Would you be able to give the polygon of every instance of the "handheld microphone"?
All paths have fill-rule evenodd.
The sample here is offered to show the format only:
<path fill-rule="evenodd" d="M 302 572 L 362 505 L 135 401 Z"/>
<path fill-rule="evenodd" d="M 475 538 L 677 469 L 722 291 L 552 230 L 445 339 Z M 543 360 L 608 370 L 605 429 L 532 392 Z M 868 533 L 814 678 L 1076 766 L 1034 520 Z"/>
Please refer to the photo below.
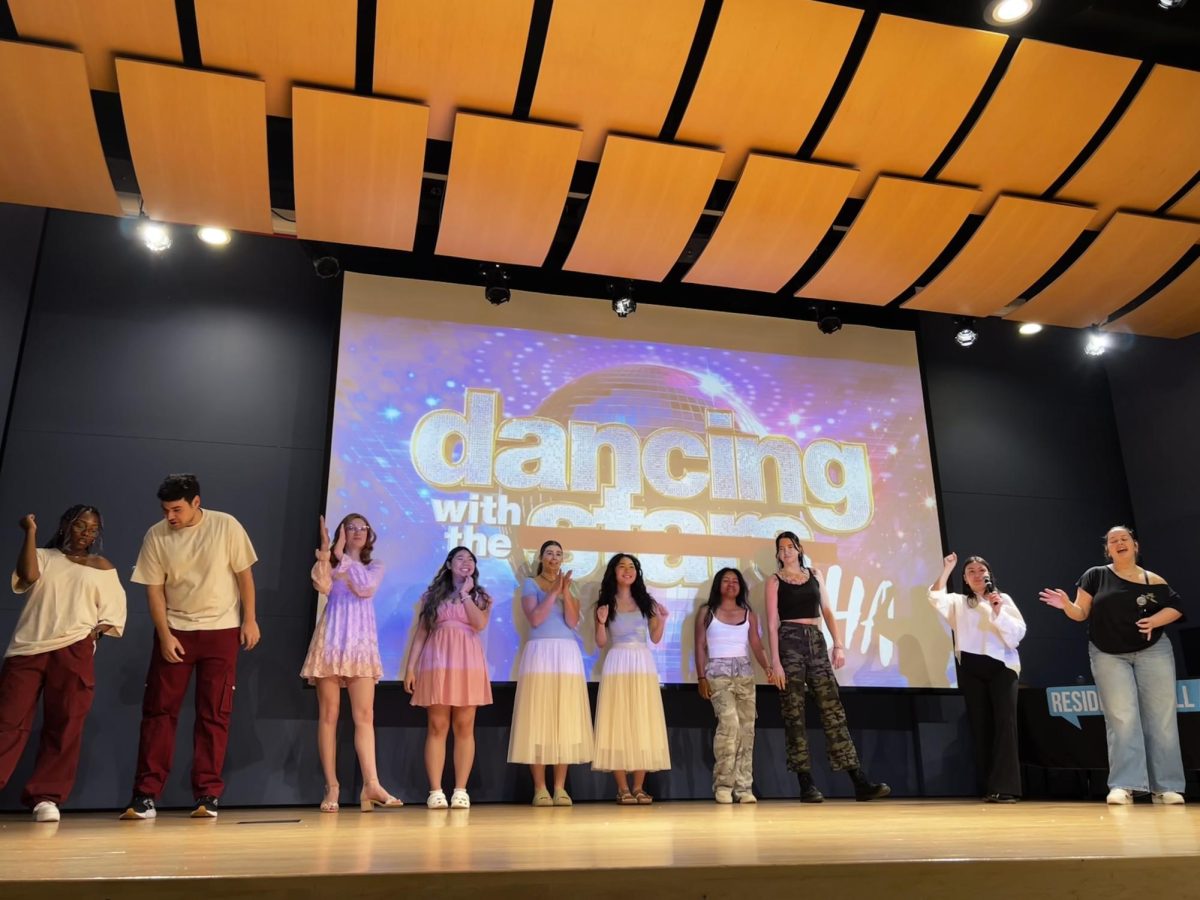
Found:
<path fill-rule="evenodd" d="M 997 592 L 994 584 L 989 576 L 985 581 L 985 596 Z"/>

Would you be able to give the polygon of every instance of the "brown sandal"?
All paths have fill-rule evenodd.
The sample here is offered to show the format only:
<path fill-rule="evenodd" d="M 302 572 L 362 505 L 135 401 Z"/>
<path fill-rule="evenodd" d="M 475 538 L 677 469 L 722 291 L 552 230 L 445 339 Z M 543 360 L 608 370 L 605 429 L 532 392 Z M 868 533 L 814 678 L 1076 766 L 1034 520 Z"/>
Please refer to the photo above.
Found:
<path fill-rule="evenodd" d="M 648 805 L 653 803 L 653 797 L 640 788 L 633 795 L 637 804 L 642 805 Z"/>
<path fill-rule="evenodd" d="M 630 791 L 624 790 L 617 793 L 617 803 L 621 805 L 635 805 L 639 802 Z"/>

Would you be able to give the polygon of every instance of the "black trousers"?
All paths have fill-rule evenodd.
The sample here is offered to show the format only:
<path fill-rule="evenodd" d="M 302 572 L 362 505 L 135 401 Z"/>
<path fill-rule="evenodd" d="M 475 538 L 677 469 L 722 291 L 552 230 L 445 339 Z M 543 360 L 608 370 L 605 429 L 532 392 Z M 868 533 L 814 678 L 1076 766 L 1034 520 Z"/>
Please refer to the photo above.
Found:
<path fill-rule="evenodd" d="M 977 774 L 984 794 L 1009 794 L 1019 797 L 1022 793 L 1018 753 L 1017 722 L 1017 675 L 1002 662 L 989 656 L 963 652 L 957 668 L 959 685 L 964 696 L 974 747 Z"/>

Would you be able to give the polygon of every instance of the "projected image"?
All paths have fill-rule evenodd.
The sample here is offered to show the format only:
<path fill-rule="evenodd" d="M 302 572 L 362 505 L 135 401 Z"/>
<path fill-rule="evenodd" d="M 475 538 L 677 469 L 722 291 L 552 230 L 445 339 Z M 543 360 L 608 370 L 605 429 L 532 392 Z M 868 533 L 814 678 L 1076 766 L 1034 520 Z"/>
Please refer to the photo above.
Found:
<path fill-rule="evenodd" d="M 327 516 L 333 522 L 352 511 L 367 515 L 380 536 L 374 553 L 388 568 L 376 601 L 385 678 L 399 679 L 419 597 L 450 548 L 464 544 L 479 557 L 479 580 L 497 601 L 483 638 L 492 679 L 513 681 L 526 624 L 518 600 L 542 541 L 560 540 L 585 612 L 579 632 L 590 677 L 598 678 L 598 656 L 588 624 L 605 564 L 619 550 L 639 556 L 650 591 L 670 612 L 665 639 L 654 650 L 663 682 L 695 681 L 691 638 L 696 608 L 706 600 L 714 572 L 737 565 L 750 583 L 754 608 L 763 611 L 763 580 L 774 570 L 773 539 L 783 529 L 800 534 L 811 562 L 824 570 L 831 600 L 845 632 L 848 665 L 838 675 L 844 685 L 947 686 L 953 676 L 948 641 L 924 594 L 936 574 L 925 561 L 940 562 L 939 533 L 919 373 L 913 364 L 748 351 L 721 347 L 719 330 L 708 335 L 714 346 L 639 339 L 635 328 L 614 336 L 404 316 L 417 282 L 397 281 L 394 315 L 377 302 L 356 304 L 356 280 L 347 279 L 341 330 Z M 878 332 L 880 341 L 914 341 L 908 332 Z"/>

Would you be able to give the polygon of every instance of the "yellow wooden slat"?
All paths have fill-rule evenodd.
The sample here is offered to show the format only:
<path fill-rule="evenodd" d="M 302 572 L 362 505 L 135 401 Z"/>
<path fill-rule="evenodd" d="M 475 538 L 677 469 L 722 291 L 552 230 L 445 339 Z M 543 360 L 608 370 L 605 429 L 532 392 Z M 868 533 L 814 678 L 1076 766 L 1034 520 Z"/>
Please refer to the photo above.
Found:
<path fill-rule="evenodd" d="M 1136 60 L 1026 40 L 1020 44 L 1008 68 L 979 119 L 940 175 L 940 180 L 981 186 L 982 194 L 976 213 L 985 213 L 1000 192 L 1039 195 L 1046 191 L 1083 149 L 1105 119 L 1137 70 Z"/>
<path fill-rule="evenodd" d="M 154 59 L 169 62 L 183 61 L 174 0 L 7 0 L 19 36 L 25 39 L 65 44 L 84 53 L 90 87 L 95 90 L 117 91 L 115 58 L 119 56 Z"/>
<path fill-rule="evenodd" d="M 6 41 L 0 43 L 0 143 L 0 201 L 120 216 L 121 210 L 106 164 L 92 107 L 83 55 L 74 51 Z"/>
<path fill-rule="evenodd" d="M 1091 227 L 1100 228 L 1119 208 L 1153 213 L 1194 176 L 1200 163 L 1200 72 L 1156 65 L 1122 117 L 1095 152 L 1057 195 L 1060 199 L 1094 205 L 1099 209 Z"/>
<path fill-rule="evenodd" d="M 1200 183 L 1194 186 L 1169 209 L 1170 216 L 1183 218 L 1200 219 Z"/>
<path fill-rule="evenodd" d="M 860 10 L 809 0 L 725 0 L 695 88 L 677 134 L 678 140 L 722 148 L 726 154 L 720 178 L 738 178 L 748 153 L 755 150 L 794 154 L 805 140 L 839 72 L 862 15 Z"/>
<path fill-rule="evenodd" d="M 984 220 L 959 253 L 933 280 L 904 305 L 909 308 L 984 317 L 995 314 L 1016 299 L 1046 273 L 1080 235 L 1095 212 L 1091 208 L 1001 196 L 995 202 Z"/>
<path fill-rule="evenodd" d="M 564 265 L 565 270 L 592 272 L 643 280 L 661 280 L 675 264 L 697 222 L 717 177 L 723 155 L 719 152 L 610 135 L 606 143 L 591 198 L 571 252 Z"/>
<path fill-rule="evenodd" d="M 412 250 L 420 198 L 429 110 L 419 105 L 305 88 L 293 89 L 293 147 L 297 237 L 316 240 L 403 250 Z"/>
<path fill-rule="evenodd" d="M 978 192 L 972 189 L 881 176 L 843 240 L 815 276 L 806 283 L 796 296 L 880 305 L 886 305 L 909 287 L 932 263 L 955 235 L 976 202 Z"/>
<path fill-rule="evenodd" d="M 265 89 L 263 81 L 144 62 L 118 59 L 117 68 L 122 104 L 133 162 L 147 215 L 162 221 L 218 226 L 262 233 L 272 232 L 266 139 Z"/>
<path fill-rule="evenodd" d="M 194 0 L 202 59 L 206 67 L 242 73 L 261 79 L 266 84 L 267 114 L 277 116 L 291 116 L 292 85 L 353 89 L 355 81 L 358 0 Z"/>
<path fill-rule="evenodd" d="M 532 14 L 533 0 L 379 0 L 375 32 L 374 93 L 422 101 L 430 107 L 430 138 L 450 141 L 456 110 L 511 114 L 515 102 Z"/>
<path fill-rule="evenodd" d="M 814 154 L 817 159 L 856 166 L 861 173 L 851 196 L 864 197 L 879 173 L 923 176 L 955 133 L 985 83 L 1005 43 L 1005 35 L 885 15 L 881 15 L 856 74 Z"/>
<path fill-rule="evenodd" d="M 651 137 L 659 135 L 682 74 L 703 5 L 703 0 L 604 0 L 557 0 L 553 6 L 531 111 L 534 118 L 582 127 L 581 159 L 598 160 L 607 134 L 616 132 Z"/>
<path fill-rule="evenodd" d="M 1058 278 L 1033 298 L 1007 315 L 1010 319 L 1073 327 L 1084 327 L 1100 322 L 1144 291 L 1171 268 L 1200 236 L 1200 224 L 1117 212 L 1083 254 Z"/>
<path fill-rule="evenodd" d="M 1126 315 L 1105 327 L 1108 330 L 1165 338 L 1185 338 L 1200 331 L 1200 260 L 1197 260 L 1157 293 Z"/>
<path fill-rule="evenodd" d="M 769 292 L 778 291 L 797 271 L 827 233 L 845 201 L 858 173 L 851 169 L 750 154 L 735 191 L 716 230 L 700 256 L 684 277 L 683 281 Z"/>
<path fill-rule="evenodd" d="M 578 154 L 581 132 L 573 129 L 460 113 L 456 120 L 449 173 L 436 250 L 438 254 L 539 267 L 545 260 L 562 214 Z"/>

